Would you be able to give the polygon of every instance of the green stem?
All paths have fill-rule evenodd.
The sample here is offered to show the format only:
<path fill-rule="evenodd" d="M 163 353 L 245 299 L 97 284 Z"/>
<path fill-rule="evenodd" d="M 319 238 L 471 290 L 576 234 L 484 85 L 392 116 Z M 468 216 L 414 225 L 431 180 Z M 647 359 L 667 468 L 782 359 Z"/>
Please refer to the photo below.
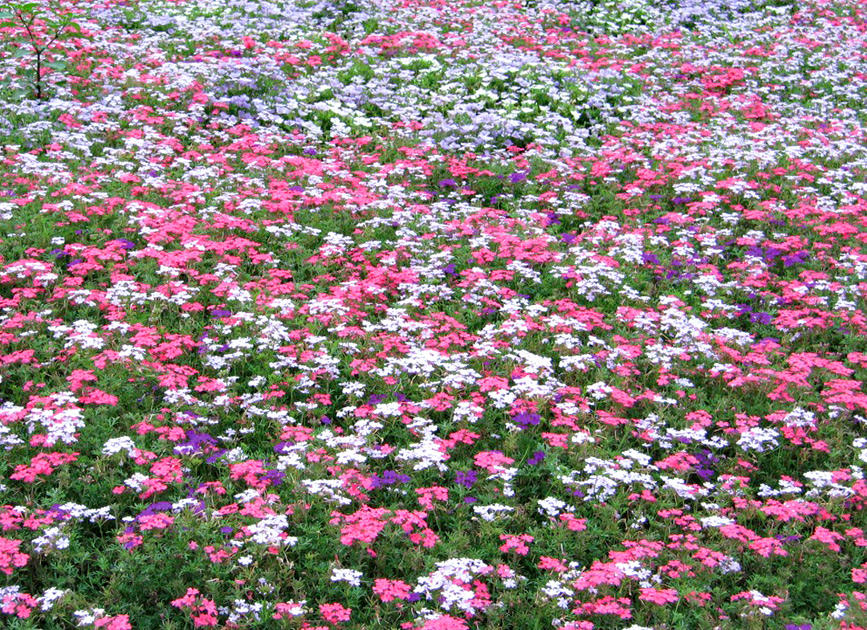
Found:
<path fill-rule="evenodd" d="M 42 101 L 41 76 L 41 50 L 37 50 L 36 55 L 36 76 L 35 83 L 37 94 L 37 99 Z"/>

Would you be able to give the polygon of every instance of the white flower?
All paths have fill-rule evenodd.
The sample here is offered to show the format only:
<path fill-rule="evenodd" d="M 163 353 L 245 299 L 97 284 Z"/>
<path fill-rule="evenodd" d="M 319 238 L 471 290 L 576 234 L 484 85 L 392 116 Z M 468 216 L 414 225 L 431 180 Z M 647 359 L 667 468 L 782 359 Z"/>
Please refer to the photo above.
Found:
<path fill-rule="evenodd" d="M 129 436 L 123 436 L 109 439 L 104 443 L 101 454 L 109 456 L 125 450 L 130 457 L 134 457 L 134 452 L 136 448 L 135 444 Z"/>
<path fill-rule="evenodd" d="M 711 516 L 707 517 L 702 517 L 700 520 L 702 527 L 721 527 L 735 523 L 735 521 L 731 519 L 725 517 L 715 516 Z"/>
<path fill-rule="evenodd" d="M 355 587 L 360 586 L 360 580 L 364 574 L 360 571 L 349 569 L 333 568 L 330 580 L 333 582 L 345 582 Z"/>
<path fill-rule="evenodd" d="M 33 539 L 32 541 L 36 551 L 41 552 L 51 549 L 60 550 L 68 548 L 70 540 L 67 536 L 63 535 L 62 530 L 58 527 L 48 527 L 43 531 L 43 535 Z"/>
<path fill-rule="evenodd" d="M 563 501 L 553 497 L 546 497 L 545 499 L 537 500 L 539 506 L 538 513 L 545 515 L 552 517 L 555 517 L 568 505 Z"/>
<path fill-rule="evenodd" d="M 44 591 L 43 595 L 37 598 L 40 605 L 40 610 L 47 611 L 53 608 L 54 604 L 67 593 L 70 591 L 66 590 L 63 590 L 52 587 Z"/>
<path fill-rule="evenodd" d="M 480 506 L 474 506 L 473 509 L 476 514 L 485 521 L 490 522 L 496 519 L 500 515 L 515 511 L 513 507 L 500 504 L 490 504 L 492 505 Z"/>
<path fill-rule="evenodd" d="M 757 427 L 753 427 L 742 433 L 737 443 L 744 451 L 754 450 L 761 453 L 778 445 L 777 438 L 780 434 L 773 429 Z"/>

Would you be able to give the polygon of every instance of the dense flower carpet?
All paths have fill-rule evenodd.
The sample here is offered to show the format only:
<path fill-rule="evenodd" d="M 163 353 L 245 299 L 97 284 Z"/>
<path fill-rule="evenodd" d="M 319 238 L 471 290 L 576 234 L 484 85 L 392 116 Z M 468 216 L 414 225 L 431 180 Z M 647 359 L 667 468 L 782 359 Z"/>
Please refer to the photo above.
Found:
<path fill-rule="evenodd" d="M 311 629 L 826 629 L 867 627 L 867 126 L 867 6 L 855 0 L 62 0 L 0 3 L 0 627 L 14 629 L 302 628 Z"/>

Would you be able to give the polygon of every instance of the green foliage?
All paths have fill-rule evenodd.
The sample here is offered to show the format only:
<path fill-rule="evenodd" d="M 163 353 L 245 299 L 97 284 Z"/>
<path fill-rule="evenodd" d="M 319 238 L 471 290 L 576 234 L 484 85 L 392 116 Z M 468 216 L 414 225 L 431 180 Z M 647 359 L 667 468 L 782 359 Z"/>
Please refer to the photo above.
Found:
<path fill-rule="evenodd" d="M 43 82 L 43 68 L 62 72 L 67 70 L 67 61 L 51 56 L 50 49 L 55 43 L 75 37 L 81 36 L 81 29 L 69 13 L 63 11 L 57 3 L 43 5 L 37 2 L 18 3 L 8 1 L 0 2 L 0 28 L 13 28 L 17 31 L 12 35 L 11 42 L 19 44 L 14 56 L 30 58 L 31 74 L 30 82 L 37 100 L 45 99 L 45 92 Z M 26 96 L 26 91 L 17 94 L 18 98 Z"/>

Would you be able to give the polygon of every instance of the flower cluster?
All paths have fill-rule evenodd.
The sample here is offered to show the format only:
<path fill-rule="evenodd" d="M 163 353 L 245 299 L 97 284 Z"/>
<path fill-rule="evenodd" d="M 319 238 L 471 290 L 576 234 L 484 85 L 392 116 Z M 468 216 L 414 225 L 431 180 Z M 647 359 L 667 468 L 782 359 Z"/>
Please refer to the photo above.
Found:
<path fill-rule="evenodd" d="M 40 52 L 40 99 L 28 94 L 33 74 L 14 42 L 43 37 L 45 23 L 0 27 L 0 545 L 0 627 L 226 627 L 461 629 L 478 628 L 861 627 L 865 621 L 867 465 L 867 120 L 864 115 L 865 6 L 853 0 L 672 0 L 668 1 L 284 0 L 35 0 L 74 26 Z"/>

